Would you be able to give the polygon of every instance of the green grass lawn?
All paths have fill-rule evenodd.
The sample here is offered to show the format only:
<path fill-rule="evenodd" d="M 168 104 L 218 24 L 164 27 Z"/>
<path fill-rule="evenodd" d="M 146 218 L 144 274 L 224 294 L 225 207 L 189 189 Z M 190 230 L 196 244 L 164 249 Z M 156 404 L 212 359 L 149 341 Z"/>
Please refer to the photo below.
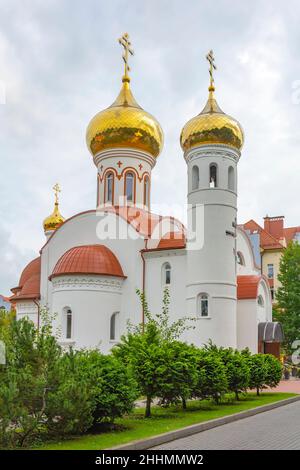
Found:
<path fill-rule="evenodd" d="M 188 408 L 184 411 L 179 407 L 174 406 L 167 408 L 153 407 L 152 413 L 152 417 L 147 419 L 143 418 L 144 409 L 137 409 L 130 415 L 115 421 L 116 427 L 114 430 L 109 430 L 103 426 L 99 426 L 97 433 L 91 434 L 51 443 L 44 444 L 37 449 L 64 450 L 95 450 L 106 449 L 133 441 L 153 436 L 194 424 L 236 413 L 291 397 L 296 395 L 291 393 L 265 393 L 258 397 L 255 394 L 249 393 L 238 402 L 234 401 L 231 397 L 227 397 L 220 405 L 216 405 L 210 401 L 192 401 L 188 403 Z"/>

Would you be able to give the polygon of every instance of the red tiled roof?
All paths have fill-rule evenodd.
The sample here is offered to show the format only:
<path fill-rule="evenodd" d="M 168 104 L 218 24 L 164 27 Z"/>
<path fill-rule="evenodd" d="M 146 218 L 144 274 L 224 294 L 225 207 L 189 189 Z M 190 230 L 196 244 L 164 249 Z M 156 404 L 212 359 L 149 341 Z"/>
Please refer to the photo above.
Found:
<path fill-rule="evenodd" d="M 285 239 L 287 244 L 295 238 L 296 233 L 300 233 L 300 226 L 298 226 L 296 227 L 284 228 L 283 230 Z"/>
<path fill-rule="evenodd" d="M 184 248 L 186 245 L 186 240 L 183 232 L 174 232 L 174 231 L 166 234 L 162 237 L 157 247 L 158 249 L 179 248 Z"/>
<path fill-rule="evenodd" d="M 24 269 L 21 275 L 19 282 L 19 287 L 21 287 L 22 288 L 25 283 L 32 275 L 40 272 L 41 266 L 41 258 L 39 257 L 30 262 Z"/>
<path fill-rule="evenodd" d="M 242 276 L 237 276 L 237 296 L 238 300 L 247 299 L 256 299 L 258 294 L 258 287 L 260 280 L 261 282 L 262 277 L 258 275 L 240 275 Z"/>
<path fill-rule="evenodd" d="M 11 296 L 11 300 L 18 300 L 35 299 L 39 299 L 40 297 L 40 273 L 36 273 L 31 276 L 24 284 L 20 292 L 16 295 L 12 297 Z"/>
<path fill-rule="evenodd" d="M 58 260 L 50 277 L 50 281 L 54 277 L 66 274 L 93 274 L 113 276 L 121 277 L 125 277 L 121 266 L 117 258 L 110 249 L 103 245 L 85 245 L 71 248 Z"/>
<path fill-rule="evenodd" d="M 279 249 L 283 248 L 283 245 L 274 237 L 266 231 L 258 224 L 253 220 L 251 220 L 243 224 L 242 223 L 243 228 L 250 231 L 250 233 L 253 233 L 257 231 L 260 235 L 260 244 L 262 248 L 267 249 Z"/>
<path fill-rule="evenodd" d="M 40 278 L 41 262 L 41 258 L 39 257 L 30 262 L 24 269 L 21 275 L 18 286 L 10 290 L 14 293 L 9 300 L 12 301 L 28 299 L 36 299 L 40 298 Z"/>

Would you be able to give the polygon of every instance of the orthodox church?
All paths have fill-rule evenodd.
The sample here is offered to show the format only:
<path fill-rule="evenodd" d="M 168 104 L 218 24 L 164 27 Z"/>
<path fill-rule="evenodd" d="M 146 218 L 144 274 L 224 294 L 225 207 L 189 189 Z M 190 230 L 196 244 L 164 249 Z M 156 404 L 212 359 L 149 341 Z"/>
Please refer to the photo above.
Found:
<path fill-rule="evenodd" d="M 211 340 L 218 345 L 242 349 L 248 347 L 254 352 L 267 352 L 271 345 L 279 345 L 281 334 L 280 325 L 272 322 L 272 304 L 269 285 L 256 263 L 250 236 L 237 222 L 237 168 L 244 139 L 242 127 L 235 119 L 222 111 L 216 101 L 213 72 L 215 67 L 212 51 L 208 54 L 210 78 L 207 102 L 201 112 L 186 123 L 181 132 L 180 141 L 187 168 L 188 189 L 187 198 L 187 228 L 176 218 L 151 213 L 151 176 L 163 145 L 163 132 L 157 120 L 137 103 L 131 91 L 128 59 L 133 53 L 127 32 L 119 41 L 124 49 L 123 55 L 125 70 L 120 93 L 112 105 L 96 114 L 91 120 L 86 130 L 86 142 L 97 170 L 97 201 L 95 209 L 76 214 L 65 221 L 60 212 L 58 198 L 59 186 L 55 186 L 55 204 L 53 213 L 43 221 L 46 241 L 38 256 L 25 267 L 11 298 L 16 306 L 17 318 L 28 317 L 39 326 L 41 319 L 41 310 L 46 307 L 53 315 L 53 327 L 60 331 L 59 338 L 63 347 L 86 348 L 99 348 L 106 354 L 126 331 L 128 322 L 139 324 L 145 321 L 143 309 L 136 290 L 144 291 L 151 313 L 161 312 L 163 293 L 167 287 L 170 295 L 170 317 L 172 321 L 187 316 L 196 318 L 193 329 L 187 329 L 181 339 L 199 346 Z"/>

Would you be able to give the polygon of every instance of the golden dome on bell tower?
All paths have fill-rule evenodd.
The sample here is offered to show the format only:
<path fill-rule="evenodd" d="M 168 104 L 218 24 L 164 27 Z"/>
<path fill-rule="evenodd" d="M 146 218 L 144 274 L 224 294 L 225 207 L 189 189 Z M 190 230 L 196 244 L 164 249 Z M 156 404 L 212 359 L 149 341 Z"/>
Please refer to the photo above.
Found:
<path fill-rule="evenodd" d="M 207 102 L 203 110 L 196 116 L 186 123 L 182 130 L 180 138 L 181 146 L 184 151 L 187 151 L 194 147 L 210 144 L 222 144 L 241 150 L 244 140 L 244 135 L 242 127 L 237 120 L 223 112 L 220 108 L 215 98 L 214 94 L 215 88 L 214 84 L 213 71 L 216 67 L 214 63 L 213 51 L 210 51 L 206 57 L 210 64 L 210 85 L 208 89 L 209 95 Z"/>
<path fill-rule="evenodd" d="M 129 36 L 126 32 L 118 41 L 124 48 L 123 58 L 125 65 L 125 72 L 122 81 L 122 88 L 117 98 L 111 106 L 95 115 L 91 120 L 87 128 L 86 137 L 87 147 L 94 156 L 102 150 L 121 147 L 135 148 L 150 153 L 153 157 L 157 157 L 161 152 L 163 144 L 163 133 L 160 125 L 154 117 L 140 107 L 133 96 L 130 87 L 130 82 L 128 60 L 128 54 L 133 55 Z"/>
<path fill-rule="evenodd" d="M 61 191 L 59 186 L 57 182 L 53 188 L 53 189 L 55 193 L 55 202 L 54 209 L 51 215 L 48 216 L 43 222 L 44 231 L 46 232 L 55 231 L 65 220 L 65 219 L 61 214 L 59 210 L 58 193 Z"/>

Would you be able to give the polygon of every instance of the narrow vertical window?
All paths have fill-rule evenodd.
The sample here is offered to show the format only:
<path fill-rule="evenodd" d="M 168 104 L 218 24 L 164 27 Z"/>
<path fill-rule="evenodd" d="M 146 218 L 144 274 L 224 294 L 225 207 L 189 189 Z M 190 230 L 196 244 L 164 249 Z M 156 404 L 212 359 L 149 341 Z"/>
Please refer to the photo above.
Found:
<path fill-rule="evenodd" d="M 127 199 L 127 201 L 132 202 L 134 202 L 134 195 L 135 187 L 134 189 L 135 178 L 133 173 L 131 172 L 127 172 L 125 178 L 125 195 Z"/>
<path fill-rule="evenodd" d="M 211 188 L 215 188 L 218 186 L 217 175 L 217 165 L 213 164 L 211 164 L 209 168 L 209 183 Z"/>
<path fill-rule="evenodd" d="M 268 277 L 269 279 L 273 279 L 274 277 L 274 265 L 272 264 L 268 264 L 267 267 L 268 273 Z"/>
<path fill-rule="evenodd" d="M 150 181 L 148 176 L 145 176 L 144 181 L 144 205 L 149 208 L 150 200 Z"/>
<path fill-rule="evenodd" d="M 110 322 L 110 340 L 114 341 L 115 340 L 117 339 L 117 320 L 119 312 L 114 312 L 111 317 Z"/>
<path fill-rule="evenodd" d="M 72 311 L 69 307 L 65 307 L 63 311 L 63 315 L 64 331 L 64 335 L 66 339 L 71 339 L 72 337 Z"/>
<path fill-rule="evenodd" d="M 112 172 L 111 172 L 107 174 L 106 179 L 106 187 L 105 202 L 110 202 L 112 205 L 113 203 L 113 191 L 114 181 L 114 177 Z"/>
<path fill-rule="evenodd" d="M 257 302 L 260 307 L 264 307 L 264 300 L 262 296 L 263 295 L 259 295 L 257 299 Z"/>
<path fill-rule="evenodd" d="M 192 169 L 192 190 L 195 190 L 199 188 L 199 170 L 198 166 L 194 165 Z"/>
<path fill-rule="evenodd" d="M 204 293 L 203 294 L 199 294 L 197 300 L 197 308 L 198 314 L 202 317 L 208 317 L 209 311 L 208 295 Z"/>
<path fill-rule="evenodd" d="M 231 165 L 228 169 L 228 189 L 232 191 L 236 190 L 235 189 L 235 176 L 234 169 Z"/>
<path fill-rule="evenodd" d="M 167 286 L 171 284 L 171 267 L 169 263 L 164 263 L 163 268 L 162 277 L 163 275 L 163 286 Z"/>
<path fill-rule="evenodd" d="M 239 251 L 238 253 L 237 251 L 237 263 L 240 265 L 244 266 L 245 264 L 245 262 L 243 254 Z"/>

